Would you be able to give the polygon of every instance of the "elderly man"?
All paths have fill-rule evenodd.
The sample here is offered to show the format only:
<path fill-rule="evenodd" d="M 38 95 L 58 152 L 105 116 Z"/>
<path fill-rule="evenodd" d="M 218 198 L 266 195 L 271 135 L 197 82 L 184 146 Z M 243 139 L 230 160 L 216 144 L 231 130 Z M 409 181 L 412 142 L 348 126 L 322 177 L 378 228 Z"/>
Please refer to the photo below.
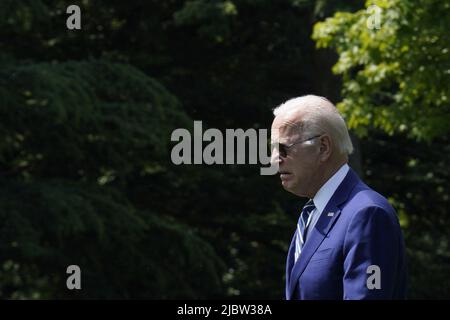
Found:
<path fill-rule="evenodd" d="M 348 155 L 352 152 L 353 147 L 344 121 L 333 104 L 324 97 L 309 95 L 289 100 L 275 109 L 271 135 L 272 145 L 272 163 L 278 164 L 282 187 L 288 191 L 300 197 L 305 197 L 309 199 L 299 214 L 298 223 L 288 252 L 286 270 L 286 299 L 404 299 L 406 288 L 406 268 L 403 237 L 395 211 L 385 198 L 364 184 L 348 165 Z"/>

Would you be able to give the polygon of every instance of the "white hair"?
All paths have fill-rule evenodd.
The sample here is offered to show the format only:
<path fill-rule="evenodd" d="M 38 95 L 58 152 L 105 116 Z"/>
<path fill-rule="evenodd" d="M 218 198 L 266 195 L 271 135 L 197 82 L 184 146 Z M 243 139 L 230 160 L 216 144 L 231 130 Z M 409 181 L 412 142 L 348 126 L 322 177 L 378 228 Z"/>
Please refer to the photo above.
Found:
<path fill-rule="evenodd" d="M 332 140 L 333 144 L 337 147 L 337 151 L 341 154 L 350 155 L 353 151 L 353 147 L 345 121 L 339 113 L 337 109 L 329 100 L 324 97 L 313 95 L 307 95 L 291 99 L 280 105 L 273 110 L 274 117 L 280 116 L 278 115 L 288 116 L 292 114 L 302 112 L 302 119 L 298 123 L 303 133 L 316 134 L 328 133 Z"/>

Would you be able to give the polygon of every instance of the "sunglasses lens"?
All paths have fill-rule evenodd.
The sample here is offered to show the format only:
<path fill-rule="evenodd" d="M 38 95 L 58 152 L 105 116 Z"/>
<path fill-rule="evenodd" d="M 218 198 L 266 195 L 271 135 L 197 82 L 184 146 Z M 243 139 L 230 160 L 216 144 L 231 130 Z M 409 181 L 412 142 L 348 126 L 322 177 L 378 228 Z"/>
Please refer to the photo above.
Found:
<path fill-rule="evenodd" d="M 285 145 L 284 145 L 280 143 L 270 143 L 270 148 L 272 155 L 276 149 L 277 150 L 279 155 L 279 156 L 284 157 L 288 156 L 287 155 L 287 151 Z"/>
<path fill-rule="evenodd" d="M 285 157 L 287 156 L 287 153 L 284 145 L 280 144 L 279 147 L 279 152 L 280 156 L 284 158 Z"/>
<path fill-rule="evenodd" d="M 271 147 L 271 153 L 273 154 L 276 149 L 281 157 L 286 157 L 287 153 L 286 152 L 285 146 L 282 144 L 272 144 Z"/>

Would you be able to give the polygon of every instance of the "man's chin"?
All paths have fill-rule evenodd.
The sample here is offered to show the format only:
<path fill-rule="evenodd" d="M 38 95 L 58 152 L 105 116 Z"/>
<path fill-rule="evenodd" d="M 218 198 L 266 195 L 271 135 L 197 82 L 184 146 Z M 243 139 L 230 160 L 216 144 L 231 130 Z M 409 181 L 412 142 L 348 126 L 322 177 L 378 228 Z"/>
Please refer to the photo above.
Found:
<path fill-rule="evenodd" d="M 283 188 L 287 191 L 290 192 L 294 193 L 294 191 L 293 184 L 291 182 L 287 181 L 282 181 L 281 183 Z"/>
<path fill-rule="evenodd" d="M 306 195 L 304 195 L 304 192 L 301 192 L 298 187 L 297 188 L 294 184 L 287 181 L 282 181 L 282 186 L 284 189 L 285 190 L 297 196 L 302 197 L 306 197 Z"/>

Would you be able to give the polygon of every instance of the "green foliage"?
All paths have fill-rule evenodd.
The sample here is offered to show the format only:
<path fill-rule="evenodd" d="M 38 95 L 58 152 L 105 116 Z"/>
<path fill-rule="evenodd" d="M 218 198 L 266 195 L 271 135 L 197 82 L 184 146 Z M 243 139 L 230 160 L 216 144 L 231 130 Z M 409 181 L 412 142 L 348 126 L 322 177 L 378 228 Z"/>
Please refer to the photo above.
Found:
<path fill-rule="evenodd" d="M 121 180 L 132 171 L 145 172 L 157 170 L 158 163 L 167 158 L 171 133 L 173 129 L 187 124 L 187 118 L 182 112 L 177 101 L 158 83 L 135 69 L 128 66 L 98 62 L 69 62 L 62 64 L 34 64 L 3 69 L 0 76 L 1 85 L 0 89 L 1 141 L 2 166 L 9 172 L 34 177 L 67 177 L 107 183 L 116 179 Z"/>
<path fill-rule="evenodd" d="M 187 120 L 176 99 L 154 80 L 130 66 L 93 61 L 56 64 L 34 64 L 5 68 L 0 75 L 1 151 L 1 163 L 3 178 L 1 188 L 1 239 L 0 276 L 2 280 L 1 295 L 5 298 L 53 298 L 57 297 L 106 298 L 172 298 L 183 297 L 198 298 L 220 294 L 224 265 L 211 247 L 178 221 L 164 217 L 150 206 L 144 210 L 138 210 L 118 190 L 126 188 L 130 175 L 148 177 L 163 170 L 161 164 L 166 163 L 171 132 L 176 127 L 186 125 Z M 77 294 L 65 288 L 65 268 L 71 264 L 77 264 L 82 268 L 84 290 Z"/>
<path fill-rule="evenodd" d="M 3 181 L 1 188 L 1 251 L 0 260 L 3 268 L 0 272 L 1 285 L 0 290 L 3 298 L 81 298 L 85 299 L 112 298 L 199 298 L 218 294 L 221 282 L 218 272 L 224 267 L 210 246 L 206 244 L 185 227 L 151 212 L 138 212 L 116 192 L 108 188 L 79 183 L 70 183 L 58 181 L 48 181 L 40 183 L 16 183 Z M 72 264 L 78 264 L 82 271 L 82 292 L 69 292 L 65 286 L 65 268 Z"/>
<path fill-rule="evenodd" d="M 224 294 L 246 297 L 277 298 L 283 296 L 285 250 L 290 240 L 295 217 L 288 218 L 276 202 L 276 195 L 284 194 L 275 178 L 260 177 L 258 167 L 230 166 L 211 167 L 201 166 L 171 166 L 166 144 L 171 140 L 166 128 L 189 127 L 193 124 L 164 117 L 149 118 L 143 110 L 153 98 L 149 95 L 137 102 L 129 101 L 137 94 L 125 85 L 127 81 L 116 81 L 114 77 L 102 77 L 110 72 L 104 62 L 119 61 L 123 72 L 130 73 L 126 66 L 131 64 L 160 81 L 183 102 L 183 108 L 192 118 L 204 120 L 204 128 L 265 127 L 271 120 L 270 108 L 302 88 L 311 87 L 307 76 L 313 63 L 305 62 L 314 48 L 308 38 L 308 10 L 292 8 L 290 1 L 234 1 L 235 12 L 228 2 L 211 2 L 157 1 L 91 1 L 82 3 L 82 32 L 69 32 L 60 26 L 65 17 L 64 10 L 71 1 L 41 2 L 49 10 L 41 13 L 32 10 L 27 3 L 9 2 L 11 15 L 30 9 L 32 27 L 20 30 L 1 21 L 0 36 L 9 36 L 9 41 L 3 45 L 5 64 L 9 64 L 2 83 L 7 86 L 1 99 L 15 99 L 24 119 L 27 98 L 17 88 L 26 89 L 18 80 L 8 85 L 14 68 L 25 61 L 32 62 L 21 67 L 21 77 L 37 77 L 44 87 L 48 79 L 41 75 L 42 68 L 56 78 L 60 87 L 32 93 L 43 104 L 44 97 L 56 96 L 46 102 L 52 113 L 51 119 L 37 113 L 39 121 L 31 121 L 37 128 L 22 143 L 23 130 L 15 125 L 12 141 L 2 144 L 6 174 L 29 181 L 36 179 L 70 179 L 117 189 L 139 212 L 151 211 L 189 226 L 200 237 L 214 246 L 214 250 L 226 264 L 226 290 Z M 54 61 L 83 60 L 95 56 L 95 67 L 75 62 L 54 65 Z M 79 124 L 64 120 L 59 124 L 52 124 L 59 117 L 64 118 L 69 109 L 71 119 L 79 116 Z M 95 112 L 95 118 L 86 117 L 76 104 L 82 100 L 86 113 Z M 65 79 L 66 70 L 72 63 L 76 72 L 70 72 L 73 81 Z M 164 100 L 164 113 L 176 109 L 170 101 Z M 213 282 L 207 276 L 199 281 L 206 287 Z M 124 121 L 121 110 L 131 113 L 129 121 Z M 59 99 L 63 112 L 58 114 L 57 104 L 49 104 Z M 12 119 L 11 108 L 1 113 Z M 114 103 L 103 98 L 115 94 Z M 280 23 L 278 15 L 284 15 L 286 23 Z M 127 93 L 126 102 L 116 97 Z M 214 20 L 207 17 L 205 11 L 215 15 Z M 267 241 L 267 234 L 274 235 L 273 241 Z M 299 74 L 299 54 L 303 65 Z M 240 190 L 242 197 L 236 197 L 236 190 Z M 257 226 L 247 222 L 254 221 L 262 224 Z M 211 296 L 218 290 L 210 287 Z M 65 109 L 66 99 L 72 107 Z M 252 193 L 259 189 L 258 198 Z M 152 137 L 151 131 L 161 133 Z M 143 108 L 132 108 L 139 103 Z M 175 111 L 174 117 L 183 117 Z M 143 135 L 139 130 L 145 128 Z"/>
<path fill-rule="evenodd" d="M 237 14 L 236 7 L 232 1 L 214 1 L 196 0 L 194 1 L 187 1 L 184 5 L 183 9 L 174 14 L 174 20 L 177 26 L 190 25 L 197 25 L 199 35 L 208 37 L 210 36 L 214 36 L 214 40 L 218 42 L 222 42 L 224 38 L 230 36 L 231 31 L 227 22 L 228 18 Z"/>
<path fill-rule="evenodd" d="M 367 6 L 374 4 L 382 8 L 380 29 L 370 29 L 366 24 L 372 13 L 362 9 L 354 13 L 338 12 L 332 17 L 315 25 L 313 36 L 319 48 L 334 48 L 340 56 L 332 71 L 343 76 L 343 100 L 338 106 L 347 118 L 350 127 L 361 135 L 366 135 L 370 127 L 379 128 L 391 135 L 395 133 L 406 133 L 410 136 L 419 139 L 430 140 L 448 133 L 449 107 L 450 60 L 448 26 L 450 22 L 450 3 L 443 1 L 380 1 L 367 1 Z"/>

